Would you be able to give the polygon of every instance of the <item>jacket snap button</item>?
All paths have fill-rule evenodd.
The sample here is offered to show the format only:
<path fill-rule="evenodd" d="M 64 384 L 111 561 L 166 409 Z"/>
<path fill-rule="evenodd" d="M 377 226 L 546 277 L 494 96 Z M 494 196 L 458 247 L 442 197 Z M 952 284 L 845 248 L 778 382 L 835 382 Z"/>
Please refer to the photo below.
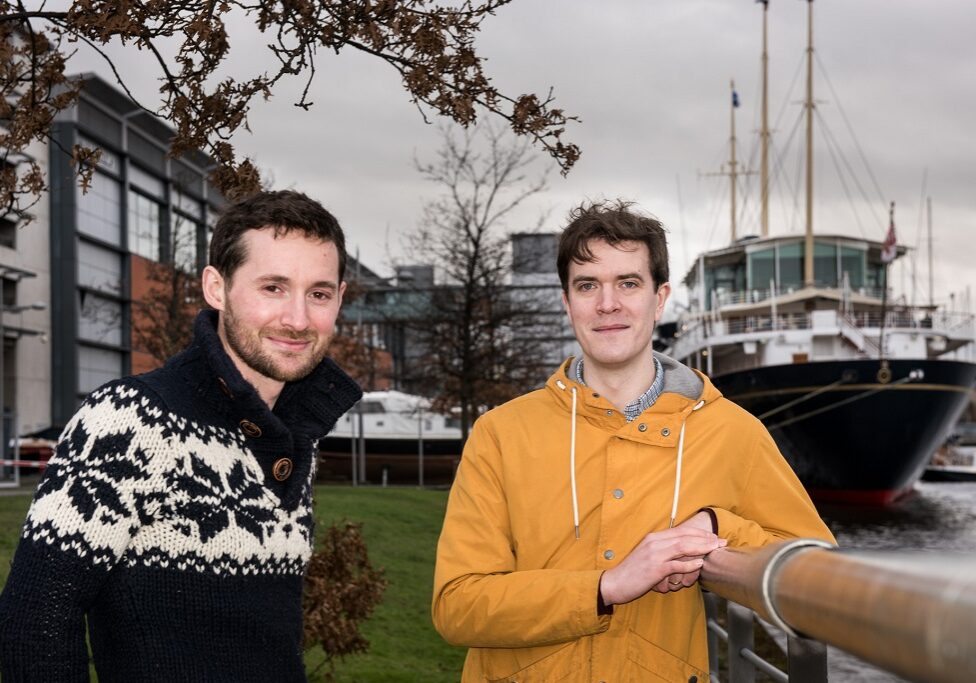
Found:
<path fill-rule="evenodd" d="M 250 421 L 245 419 L 240 421 L 239 426 L 246 436 L 253 437 L 259 437 L 263 434 L 259 426 Z"/>
<path fill-rule="evenodd" d="M 669 428 L 666 427 L 661 430 L 661 435 L 665 437 L 669 436 L 671 432 Z"/>
<path fill-rule="evenodd" d="M 613 411 L 611 410 L 607 410 L 606 413 L 608 416 L 612 416 L 613 415 Z"/>
<path fill-rule="evenodd" d="M 638 426 L 638 430 L 641 432 L 645 432 L 647 429 L 647 425 L 644 423 L 640 423 Z"/>
<path fill-rule="evenodd" d="M 226 382 L 223 378 L 218 377 L 217 382 L 220 389 L 227 397 L 233 399 L 234 395 L 233 394 Z"/>
<path fill-rule="evenodd" d="M 614 557 L 614 552 L 611 550 L 606 550 L 603 555 L 606 560 L 612 560 Z"/>
<path fill-rule="evenodd" d="M 277 481 L 284 481 L 288 479 L 293 470 L 293 462 L 288 458 L 279 458 L 274 464 L 272 470 L 273 475 Z"/>
<path fill-rule="evenodd" d="M 697 676 L 693 675 L 688 679 L 688 683 L 697 683 L 698 679 Z"/>
<path fill-rule="evenodd" d="M 613 490 L 612 494 L 615 499 L 620 499 L 624 496 L 624 492 L 620 489 L 618 488 Z"/>

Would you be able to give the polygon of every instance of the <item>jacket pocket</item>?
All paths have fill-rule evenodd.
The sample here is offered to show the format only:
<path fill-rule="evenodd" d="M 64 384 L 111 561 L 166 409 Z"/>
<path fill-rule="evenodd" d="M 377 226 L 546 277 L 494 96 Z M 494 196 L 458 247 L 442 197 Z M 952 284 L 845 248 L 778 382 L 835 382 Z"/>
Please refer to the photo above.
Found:
<path fill-rule="evenodd" d="M 665 681 L 669 683 L 707 683 L 709 679 L 708 673 L 699 669 L 642 637 L 631 630 L 628 634 L 627 656 L 631 665 L 628 680 L 634 683 L 643 683 L 647 681 Z"/>
<path fill-rule="evenodd" d="M 503 649 L 487 648 L 478 649 L 479 659 L 485 679 L 488 683 L 548 683 L 563 680 L 574 674 L 578 674 L 582 665 L 581 656 L 581 644 L 577 641 L 552 645 L 535 647 Z"/>

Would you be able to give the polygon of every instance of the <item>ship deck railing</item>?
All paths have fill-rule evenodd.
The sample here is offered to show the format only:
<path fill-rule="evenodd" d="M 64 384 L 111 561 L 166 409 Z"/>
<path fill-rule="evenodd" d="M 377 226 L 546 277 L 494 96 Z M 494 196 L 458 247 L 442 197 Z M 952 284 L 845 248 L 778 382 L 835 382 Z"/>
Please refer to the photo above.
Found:
<path fill-rule="evenodd" d="M 707 600 L 711 681 L 720 682 L 718 643 L 723 639 L 727 644 L 728 681 L 735 683 L 754 681 L 758 672 L 774 680 L 796 683 L 821 683 L 827 681 L 827 645 L 843 650 L 877 667 L 911 681 L 930 683 L 961 683 L 976 680 L 976 555 L 898 551 L 864 551 L 832 548 L 820 540 L 798 539 L 759 548 L 723 548 L 708 555 L 700 577 L 705 590 L 729 601 L 724 629 L 718 622 L 714 600 Z M 787 635 L 788 671 L 780 671 L 754 653 L 753 646 L 756 615 L 777 627 Z"/>
<path fill-rule="evenodd" d="M 858 330 L 867 340 L 866 345 L 876 350 L 882 319 L 881 312 L 857 311 L 847 312 L 826 310 L 809 312 L 787 312 L 772 314 L 719 316 L 713 312 L 688 314 L 682 317 L 678 326 L 678 343 L 685 347 L 702 343 L 709 339 L 719 337 L 811 329 L 820 326 L 817 315 L 837 316 L 827 324 L 838 328 L 839 333 L 842 328 Z M 900 331 L 925 332 L 934 336 L 940 336 L 965 343 L 976 338 L 976 326 L 973 314 L 927 311 L 925 315 L 919 315 L 919 309 L 888 311 L 884 317 L 886 334 L 894 334 Z"/>
<path fill-rule="evenodd" d="M 802 286 L 798 286 L 775 290 L 769 289 L 715 290 L 712 294 L 713 307 L 718 307 L 761 304 L 777 297 L 790 295 L 801 290 Z M 854 289 L 846 290 L 836 285 L 828 285 L 824 283 L 814 283 L 817 288 L 834 289 L 841 292 L 853 293 L 868 299 L 875 299 L 880 301 L 882 297 L 882 290 L 878 288 L 862 287 Z"/>

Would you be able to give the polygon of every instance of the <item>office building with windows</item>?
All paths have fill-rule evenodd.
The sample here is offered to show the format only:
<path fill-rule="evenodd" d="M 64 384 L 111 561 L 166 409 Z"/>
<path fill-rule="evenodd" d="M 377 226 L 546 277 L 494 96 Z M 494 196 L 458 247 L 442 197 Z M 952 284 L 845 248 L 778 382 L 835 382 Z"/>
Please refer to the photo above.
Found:
<path fill-rule="evenodd" d="M 159 363 L 139 348 L 133 333 L 133 322 L 139 314 L 133 305 L 149 290 L 152 264 L 167 263 L 195 275 L 205 264 L 210 227 L 224 200 L 206 180 L 211 161 L 201 152 L 174 159 L 167 154 L 172 131 L 164 123 L 136 106 L 126 95 L 96 75 L 84 74 L 78 103 L 58 116 L 53 126 L 50 145 L 37 145 L 36 159 L 48 168 L 49 191 L 33 208 L 33 220 L 25 226 L 11 218 L 0 224 L 0 269 L 3 279 L 4 393 L 7 414 L 18 414 L 17 432 L 55 434 L 63 427 L 85 395 L 107 380 L 153 368 Z M 102 152 L 87 192 L 80 187 L 70 153 L 75 144 L 98 148 Z M 45 312 L 31 309 L 34 301 L 47 304 Z"/>

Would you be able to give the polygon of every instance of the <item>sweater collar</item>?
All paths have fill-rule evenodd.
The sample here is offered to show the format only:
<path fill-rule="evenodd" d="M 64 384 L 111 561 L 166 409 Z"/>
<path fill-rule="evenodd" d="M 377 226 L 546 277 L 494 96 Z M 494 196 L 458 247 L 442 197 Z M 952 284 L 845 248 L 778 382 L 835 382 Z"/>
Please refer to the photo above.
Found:
<path fill-rule="evenodd" d="M 256 390 L 242 375 L 226 351 L 217 333 L 218 313 L 212 309 L 199 312 L 194 324 L 194 341 L 188 353 L 196 350 L 202 355 L 203 367 L 200 376 L 190 378 L 207 397 L 213 399 L 232 417 L 240 415 L 261 415 L 274 421 L 280 421 L 289 432 L 303 434 L 313 439 L 321 438 L 329 432 L 339 418 L 360 399 L 362 392 L 359 386 L 330 359 L 326 358 L 308 375 L 300 380 L 286 383 L 277 399 L 273 411 L 269 409 Z M 193 362 L 186 367 L 193 367 L 197 373 L 199 366 Z"/>

